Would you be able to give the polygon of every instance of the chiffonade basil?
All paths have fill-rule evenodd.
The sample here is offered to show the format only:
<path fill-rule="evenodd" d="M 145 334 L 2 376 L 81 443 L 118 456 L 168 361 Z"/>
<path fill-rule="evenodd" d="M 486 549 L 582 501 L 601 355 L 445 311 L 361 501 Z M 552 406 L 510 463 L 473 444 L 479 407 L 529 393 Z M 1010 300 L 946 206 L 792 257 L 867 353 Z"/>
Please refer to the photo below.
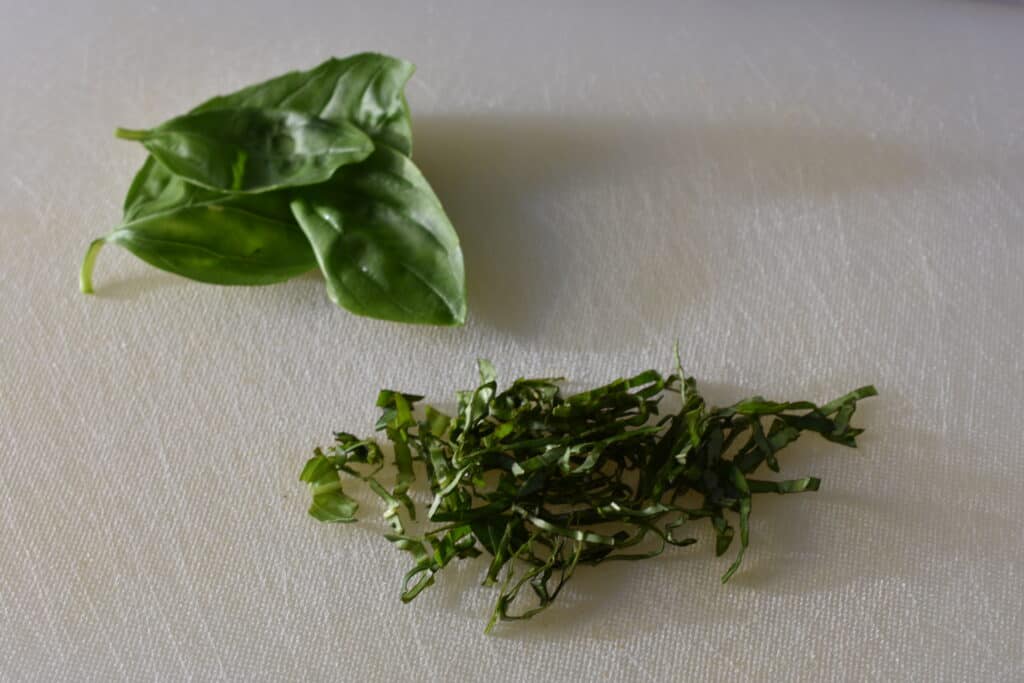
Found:
<path fill-rule="evenodd" d="M 755 471 L 762 467 L 778 472 L 778 453 L 805 432 L 816 433 L 833 442 L 853 447 L 863 430 L 849 424 L 859 401 L 878 393 L 867 385 L 820 406 L 808 401 L 774 402 L 755 397 L 721 409 L 706 404 L 693 377 L 685 375 L 677 358 L 676 371 L 666 376 L 652 369 L 577 394 L 563 395 L 559 378 L 520 379 L 500 387 L 492 364 L 480 360 L 477 388 L 456 392 L 456 412 L 447 415 L 430 406 L 417 410 L 419 396 L 382 389 L 376 405 L 383 410 L 375 428 L 390 442 L 395 458 L 385 460 L 381 443 L 336 431 L 333 446 L 316 449 L 300 475 L 312 491 L 311 515 L 323 522 L 355 522 L 360 508 L 348 487 L 367 485 L 381 500 L 387 540 L 413 558 L 402 584 L 401 600 L 408 602 L 434 583 L 435 576 L 453 561 L 490 555 L 483 583 L 499 590 L 486 631 L 501 620 L 530 618 L 550 606 L 579 565 L 599 565 L 608 561 L 639 561 L 657 556 L 669 546 L 686 547 L 698 542 L 687 530 L 705 519 L 714 531 L 716 555 L 724 554 L 738 536 L 739 550 L 721 579 L 726 582 L 735 574 L 750 543 L 752 499 L 765 493 L 788 494 L 818 490 L 821 481 L 813 476 L 787 480 L 757 478 Z M 429 507 L 412 502 L 417 482 L 433 496 Z M 382 482 L 396 481 L 390 492 Z"/>

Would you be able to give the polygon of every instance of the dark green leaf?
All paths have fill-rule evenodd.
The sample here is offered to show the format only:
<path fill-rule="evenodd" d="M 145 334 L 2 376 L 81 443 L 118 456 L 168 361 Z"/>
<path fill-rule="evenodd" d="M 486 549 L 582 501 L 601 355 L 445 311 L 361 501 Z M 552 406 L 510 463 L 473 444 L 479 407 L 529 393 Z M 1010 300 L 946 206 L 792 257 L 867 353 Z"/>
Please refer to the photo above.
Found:
<path fill-rule="evenodd" d="M 199 105 L 193 112 L 235 108 L 286 109 L 300 112 L 336 123 L 353 122 L 373 139 L 409 155 L 413 152 L 410 118 L 403 91 L 415 68 L 410 62 L 375 53 L 361 53 L 344 58 L 333 58 L 308 71 L 293 71 L 229 94 L 215 97 Z"/>
<path fill-rule="evenodd" d="M 293 190 L 292 211 L 310 241 L 326 280 L 330 299 L 356 314 L 403 322 L 450 325 L 463 324 L 466 312 L 465 285 L 462 254 L 456 234 L 431 188 L 409 159 L 397 151 L 380 145 L 365 162 L 341 168 L 331 181 L 323 185 Z"/>
<path fill-rule="evenodd" d="M 339 124 L 354 123 L 375 141 L 388 145 L 408 155 L 412 149 L 411 124 L 402 90 L 415 69 L 410 63 L 383 55 L 363 53 L 342 59 L 333 58 L 309 71 L 294 71 L 230 94 L 215 97 L 194 108 L 190 113 L 208 112 L 222 109 L 257 108 L 288 109 Z M 208 191 L 186 183 L 149 157 L 137 174 L 125 199 L 125 221 L 174 206 L 205 201 Z"/>
<path fill-rule="evenodd" d="M 158 268 L 199 281 L 225 285 L 264 285 L 282 281 L 308 271 L 316 266 L 314 256 L 302 232 L 293 222 L 282 197 L 272 194 L 248 196 L 217 196 L 204 202 L 188 203 L 154 213 L 145 213 L 92 243 L 82 268 L 81 285 L 84 292 L 92 292 L 91 275 L 98 249 L 105 243 L 117 244 Z"/>
<path fill-rule="evenodd" d="M 81 270 L 81 289 L 92 292 L 91 275 L 99 248 L 106 242 L 120 243 L 150 263 L 187 277 L 222 284 L 260 284 L 279 281 L 310 269 L 310 255 L 324 270 L 331 299 L 360 314 L 399 321 L 449 325 L 464 323 L 466 310 L 463 264 L 457 237 L 433 191 L 409 159 L 412 149 L 411 126 L 403 89 L 414 68 L 409 62 L 365 52 L 345 59 L 332 59 L 309 71 L 291 73 L 206 101 L 187 114 L 151 131 L 119 131 L 121 136 L 141 140 L 152 152 L 135 177 L 124 201 L 124 226 L 91 244 Z M 259 193 L 294 204 L 294 213 L 266 215 L 259 204 L 245 204 L 230 194 Z M 337 168 L 348 165 L 359 170 L 337 174 Z M 292 230 L 302 220 L 302 239 Z M 368 158 L 374 145 L 379 145 L 378 153 Z"/>
<path fill-rule="evenodd" d="M 731 544 L 734 536 L 734 530 L 724 517 L 713 517 L 713 526 L 716 536 L 716 541 L 715 552 L 716 556 L 720 556 L 726 552 Z"/>
<path fill-rule="evenodd" d="M 165 213 L 169 210 L 226 199 L 223 193 L 214 192 L 191 184 L 172 174 L 149 155 L 133 181 L 125 198 L 123 222 L 128 223 L 147 216 Z"/>
<path fill-rule="evenodd" d="M 373 151 L 373 143 L 361 129 L 346 121 L 333 122 L 290 110 L 240 108 L 209 110 L 178 117 L 148 131 L 117 130 L 118 137 L 140 141 L 158 161 L 175 175 L 190 183 L 218 192 L 257 193 L 288 187 L 316 184 L 328 180 L 339 167 L 364 160 Z"/>
<path fill-rule="evenodd" d="M 506 537 L 509 533 L 509 525 L 518 522 L 516 518 L 496 515 L 472 520 L 471 527 L 474 534 L 483 547 L 492 555 L 497 555 L 506 541 Z"/>

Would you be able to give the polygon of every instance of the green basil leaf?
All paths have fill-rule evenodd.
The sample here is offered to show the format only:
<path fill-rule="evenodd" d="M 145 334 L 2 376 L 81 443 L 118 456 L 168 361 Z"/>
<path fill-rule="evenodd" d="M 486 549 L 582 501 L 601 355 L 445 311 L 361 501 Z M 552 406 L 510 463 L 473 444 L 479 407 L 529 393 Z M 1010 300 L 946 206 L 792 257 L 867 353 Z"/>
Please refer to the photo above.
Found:
<path fill-rule="evenodd" d="M 410 118 L 403 91 L 415 68 L 411 63 L 385 55 L 373 53 L 361 53 L 343 59 L 333 58 L 308 71 L 293 71 L 227 95 L 214 97 L 195 108 L 193 112 L 242 107 L 289 109 L 337 123 L 352 122 L 372 138 L 411 156 L 412 138 Z"/>
<path fill-rule="evenodd" d="M 382 142 L 408 155 L 412 150 L 411 120 L 403 89 L 415 68 L 411 63 L 381 54 L 362 53 L 342 59 L 333 58 L 308 71 L 294 71 L 232 93 L 212 98 L 193 109 L 190 113 L 239 108 L 276 108 L 296 111 L 335 123 L 353 123 L 376 141 Z M 158 212 L 174 206 L 209 200 L 209 191 L 184 182 L 150 156 L 135 177 L 124 201 L 124 218 L 126 222 L 140 216 Z"/>
<path fill-rule="evenodd" d="M 146 216 L 163 213 L 169 210 L 212 201 L 221 198 L 223 194 L 195 186 L 174 175 L 156 161 L 153 156 L 148 156 L 142 167 L 133 180 L 125 199 L 123 210 L 123 221 L 127 223 Z"/>
<path fill-rule="evenodd" d="M 333 301 L 357 314 L 401 322 L 447 325 L 463 324 L 466 312 L 464 268 L 458 238 L 435 194 L 411 160 L 398 151 L 381 144 L 365 162 L 341 168 L 328 183 L 293 190 L 292 212 L 309 240 L 326 280 L 328 294 Z"/>
<path fill-rule="evenodd" d="M 432 324 L 461 324 L 465 318 L 465 281 L 459 241 L 436 196 L 409 158 L 412 148 L 408 106 L 402 91 L 414 68 L 408 62 L 367 52 L 344 59 L 332 59 L 309 71 L 290 73 L 205 102 L 188 114 L 151 131 L 119 131 L 120 136 L 141 140 L 152 152 L 134 179 L 124 203 L 124 225 L 91 244 L 82 268 L 82 291 L 91 291 L 91 272 L 99 247 L 108 242 L 119 243 L 154 265 L 194 279 L 223 284 L 266 284 L 304 272 L 314 260 L 324 270 L 332 299 L 356 313 L 399 321 Z M 256 195 L 290 203 L 287 217 L 254 201 Z"/>
<path fill-rule="evenodd" d="M 307 240 L 288 214 L 287 198 L 278 192 L 264 195 L 219 196 L 204 202 L 189 203 L 141 216 L 124 224 L 91 244 L 81 271 L 81 287 L 84 292 L 92 292 L 91 273 L 96 255 L 104 243 L 118 244 L 155 267 L 199 281 L 227 285 L 263 285 L 283 281 L 316 267 L 316 262 Z"/>
<path fill-rule="evenodd" d="M 289 110 L 239 108 L 204 111 L 175 118 L 151 130 L 137 131 L 117 129 L 118 138 L 140 141 L 158 161 L 175 175 L 193 184 L 215 191 L 237 193 L 257 193 L 288 187 L 315 184 L 327 180 L 340 166 L 361 161 L 372 152 L 373 143 L 365 133 L 353 124 L 343 121 L 333 122 Z"/>

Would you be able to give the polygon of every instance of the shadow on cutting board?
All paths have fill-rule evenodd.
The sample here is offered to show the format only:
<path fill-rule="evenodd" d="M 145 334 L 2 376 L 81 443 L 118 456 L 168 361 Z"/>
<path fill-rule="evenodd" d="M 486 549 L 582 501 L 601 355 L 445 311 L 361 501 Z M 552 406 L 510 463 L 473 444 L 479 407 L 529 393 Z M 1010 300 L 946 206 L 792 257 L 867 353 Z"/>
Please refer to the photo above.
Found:
<path fill-rule="evenodd" d="M 524 340 L 543 339 L 547 348 L 578 349 L 583 335 L 588 348 L 600 351 L 646 344 L 677 320 L 680 311 L 708 297 L 715 285 L 716 272 L 737 256 L 730 251 L 752 231 L 758 210 L 812 210 L 835 198 L 859 191 L 897 187 L 927 173 L 926 165 L 903 145 L 851 131 L 832 131 L 813 126 L 664 121 L 609 117 L 472 115 L 416 117 L 414 158 L 444 204 L 461 239 L 467 271 L 471 325 L 480 324 Z M 96 297 L 128 300 L 163 287 L 182 284 L 181 278 L 137 264 L 145 273 L 116 282 L 101 273 Z M 297 282 L 265 288 L 267 298 L 291 303 Z M 300 277 L 320 282 L 319 272 Z"/>
<path fill-rule="evenodd" d="M 927 431 L 910 428 L 894 436 L 897 426 L 878 428 L 868 420 L 869 431 L 888 434 L 883 449 L 881 440 L 866 441 L 844 482 L 824 480 L 821 491 L 801 509 L 773 496 L 759 502 L 758 513 L 766 516 L 757 553 L 747 567 L 730 582 L 740 589 L 786 594 L 836 592 L 847 586 L 875 582 L 928 585 L 958 577 L 958 583 L 987 571 L 1000 573 L 1019 564 L 1021 534 L 1018 521 L 986 510 L 993 500 L 1011 500 L 1019 495 L 1019 484 L 1011 478 L 994 476 L 966 466 L 961 469 L 944 468 L 942 475 L 921 478 L 931 454 L 962 453 L 964 463 L 985 461 L 978 448 L 967 443 L 951 443 Z M 871 488 L 851 483 L 857 472 L 871 469 L 875 475 L 882 468 L 889 480 L 888 485 Z M 793 468 L 797 471 L 813 471 L 812 459 Z M 967 596 L 979 586 L 964 587 Z M 813 448 L 809 442 L 803 452 L 812 454 Z M 982 502 L 977 508 L 964 500 Z M 872 606 L 883 610 L 883 603 Z"/>
<path fill-rule="evenodd" d="M 524 339 L 543 336 L 546 344 L 560 348 L 578 348 L 581 332 L 594 350 L 649 341 L 649 330 L 664 330 L 682 309 L 707 296 L 729 247 L 750 232 L 754 213 L 761 207 L 819 207 L 832 198 L 861 190 L 898 186 L 927 172 L 923 163 L 901 145 L 849 131 L 833 131 L 807 126 L 784 127 L 734 123 L 695 123 L 569 116 L 498 116 L 478 115 L 416 117 L 414 157 L 443 202 L 461 238 L 466 262 L 471 316 L 486 325 Z"/>

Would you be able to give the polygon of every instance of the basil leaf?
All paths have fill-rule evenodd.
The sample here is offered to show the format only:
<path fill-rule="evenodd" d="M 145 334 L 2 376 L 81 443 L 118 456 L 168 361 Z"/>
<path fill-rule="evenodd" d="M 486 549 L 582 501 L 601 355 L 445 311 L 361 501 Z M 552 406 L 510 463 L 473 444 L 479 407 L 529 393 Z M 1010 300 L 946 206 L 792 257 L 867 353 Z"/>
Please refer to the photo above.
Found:
<path fill-rule="evenodd" d="M 333 122 L 288 110 L 239 108 L 204 111 L 175 118 L 151 130 L 137 131 L 117 129 L 118 138 L 140 141 L 158 161 L 175 175 L 190 183 L 215 191 L 237 193 L 257 193 L 287 187 L 325 182 L 340 166 L 364 160 L 372 151 L 374 145 L 367 135 L 354 125 L 345 121 Z"/>
<path fill-rule="evenodd" d="M 309 240 L 327 282 L 329 298 L 355 314 L 402 322 L 446 325 L 463 324 L 466 312 L 464 269 L 458 238 L 432 189 L 408 157 L 380 143 L 372 155 L 362 163 L 341 168 L 326 184 L 293 190 L 292 213 Z"/>
<path fill-rule="evenodd" d="M 414 70 L 410 63 L 378 54 L 365 53 L 344 59 L 331 59 L 310 71 L 290 73 L 205 102 L 186 114 L 149 131 L 118 130 L 120 137 L 139 140 L 152 152 L 135 177 L 124 202 L 124 225 L 91 244 L 80 273 L 82 291 L 91 291 L 91 272 L 99 247 L 108 242 L 121 244 L 152 264 L 187 277 L 222 284 L 263 284 L 291 277 L 317 262 L 325 273 L 330 298 L 357 314 L 405 322 L 452 325 L 464 323 L 466 310 L 463 262 L 457 237 L 438 200 L 409 157 L 412 147 L 409 111 L 402 89 Z M 258 196 L 277 206 L 265 206 L 253 198 Z M 278 209 L 285 201 L 290 207 L 286 216 Z"/>
<path fill-rule="evenodd" d="M 349 122 L 359 127 L 375 141 L 383 142 L 408 155 L 412 150 L 411 122 L 403 90 L 415 67 L 409 62 L 380 54 L 362 53 L 342 59 L 332 58 L 310 71 L 294 71 L 229 94 L 215 97 L 197 106 L 190 113 L 239 108 L 285 108 L 339 124 Z M 176 183 L 172 173 L 149 157 L 137 174 L 127 194 L 124 205 L 125 220 L 166 208 L 168 201 L 167 186 L 184 185 L 180 180 Z M 183 203 L 198 201 L 192 195 L 201 193 L 187 186 L 175 189 Z"/>
<path fill-rule="evenodd" d="M 133 180 L 125 199 L 123 210 L 123 221 L 127 223 L 140 218 L 165 212 L 172 209 L 211 201 L 221 198 L 224 194 L 195 186 L 174 175 L 156 161 L 153 156 L 149 156 Z"/>
<path fill-rule="evenodd" d="M 285 195 L 273 193 L 265 195 L 216 196 L 204 202 L 187 203 L 156 212 L 140 215 L 137 219 L 127 222 L 91 244 L 81 271 L 81 287 L 84 292 L 92 292 L 91 273 L 97 252 L 106 243 L 118 244 L 155 267 L 199 281 L 225 285 L 263 285 L 283 281 L 314 268 L 316 263 L 307 241 L 289 215 Z M 171 195 L 180 190 L 180 185 L 171 183 Z"/>
<path fill-rule="evenodd" d="M 410 156 L 412 151 L 411 123 L 403 89 L 416 68 L 411 63 L 385 55 L 373 53 L 361 53 L 343 59 L 333 58 L 308 71 L 294 71 L 230 94 L 215 97 L 199 105 L 193 112 L 242 107 L 289 109 L 337 123 L 352 122 L 377 142 L 382 142 Z"/>
<path fill-rule="evenodd" d="M 258 195 L 231 195 L 201 188 L 173 175 L 150 156 L 134 179 L 126 200 L 123 225 L 90 244 L 80 270 L 80 290 L 86 293 L 93 293 L 92 272 L 99 251 L 105 243 L 118 244 L 154 266 L 179 275 L 208 283 L 228 285 L 264 285 L 286 280 L 315 268 L 316 262 L 309 244 L 291 215 L 287 195 L 277 192 Z"/>

